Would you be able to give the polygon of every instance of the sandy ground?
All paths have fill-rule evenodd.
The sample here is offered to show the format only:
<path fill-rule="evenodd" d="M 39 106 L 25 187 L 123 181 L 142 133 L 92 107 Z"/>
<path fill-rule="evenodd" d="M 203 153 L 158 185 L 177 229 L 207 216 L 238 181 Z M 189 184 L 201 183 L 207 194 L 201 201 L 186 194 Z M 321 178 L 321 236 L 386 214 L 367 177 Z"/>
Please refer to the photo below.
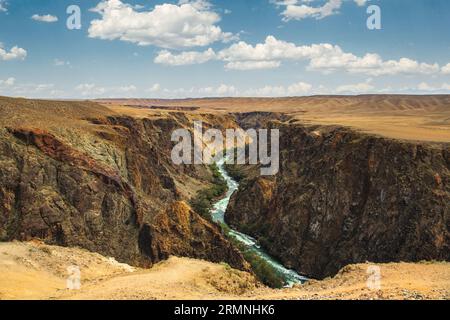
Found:
<path fill-rule="evenodd" d="M 65 248 L 45 245 L 37 241 L 24 243 L 18 242 L 0 243 L 0 299 L 142 299 L 371 299 L 450 299 L 450 263 L 438 262 L 376 264 L 380 271 L 380 289 L 368 289 L 367 282 L 372 273 L 368 273 L 369 264 L 349 265 L 334 277 L 319 281 L 313 280 L 304 285 L 289 289 L 274 290 L 261 285 L 250 274 L 232 269 L 225 264 L 215 264 L 204 261 L 185 258 L 172 257 L 148 270 L 131 267 L 100 255 L 76 248 Z M 76 266 L 80 269 L 81 287 L 78 291 L 67 289 L 68 267 Z"/>
<path fill-rule="evenodd" d="M 431 95 L 427 96 L 411 95 L 362 95 L 360 96 L 327 96 L 272 98 L 222 98 L 171 100 L 133 99 L 123 100 L 100 100 L 99 102 L 116 112 L 139 117 L 151 116 L 157 110 L 150 110 L 144 106 L 175 106 L 179 109 L 197 107 L 198 111 L 184 111 L 189 113 L 202 112 L 214 113 L 263 111 L 284 113 L 296 119 L 302 124 L 338 125 L 352 128 L 359 131 L 397 139 L 416 141 L 450 142 L 450 95 Z"/>

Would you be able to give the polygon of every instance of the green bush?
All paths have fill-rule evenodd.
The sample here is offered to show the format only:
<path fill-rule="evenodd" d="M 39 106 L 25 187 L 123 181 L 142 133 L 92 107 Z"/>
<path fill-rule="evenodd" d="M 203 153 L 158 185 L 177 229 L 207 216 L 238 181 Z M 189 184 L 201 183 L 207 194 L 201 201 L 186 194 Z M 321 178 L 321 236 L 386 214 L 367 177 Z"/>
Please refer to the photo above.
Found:
<path fill-rule="evenodd" d="M 212 179 L 211 181 L 213 185 L 210 187 L 199 191 L 195 197 L 191 199 L 190 204 L 194 211 L 201 215 L 203 217 L 210 220 L 210 212 L 215 201 L 226 193 L 228 189 L 226 182 L 220 173 L 218 168 L 216 164 L 209 166 L 212 173 Z"/>
<path fill-rule="evenodd" d="M 244 257 L 251 265 L 254 272 L 260 281 L 266 285 L 272 288 L 282 288 L 284 284 L 284 280 L 281 274 L 276 270 L 267 262 L 257 254 L 249 250 L 245 251 L 247 252 L 243 252 Z"/>
<path fill-rule="evenodd" d="M 236 239 L 229 235 L 230 240 L 239 251 L 243 254 L 244 258 L 250 265 L 254 273 L 259 280 L 264 284 L 272 288 L 282 288 L 285 282 L 283 276 L 266 261 L 255 252 L 250 249 Z"/>

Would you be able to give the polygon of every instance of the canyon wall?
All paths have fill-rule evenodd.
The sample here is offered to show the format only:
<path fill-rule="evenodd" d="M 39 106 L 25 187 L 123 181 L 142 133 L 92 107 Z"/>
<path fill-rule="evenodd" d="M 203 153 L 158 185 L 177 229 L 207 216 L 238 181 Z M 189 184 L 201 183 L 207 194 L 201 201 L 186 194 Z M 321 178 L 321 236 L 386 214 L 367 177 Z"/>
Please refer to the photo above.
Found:
<path fill-rule="evenodd" d="M 343 128 L 281 123 L 277 121 L 271 124 L 280 130 L 280 173 L 274 177 L 258 177 L 259 170 L 246 170 L 250 173 L 233 196 L 225 216 L 228 223 L 240 230 L 257 238 L 266 249 L 286 265 L 302 274 L 316 278 L 323 278 L 334 274 L 342 267 L 348 264 L 368 261 L 377 262 L 435 260 L 450 260 L 450 170 L 450 147 L 444 144 L 436 145 L 416 142 L 405 142 L 367 135 Z M 241 116 L 240 122 L 243 128 L 254 122 L 254 113 L 247 116 Z M 266 122 L 267 115 L 261 115 Z"/>
<path fill-rule="evenodd" d="M 38 101 L 31 103 L 27 100 L 0 99 L 2 114 L 0 133 L 0 241 L 43 239 L 49 243 L 67 246 L 77 246 L 109 256 L 134 265 L 148 266 L 174 255 L 205 259 L 215 262 L 227 262 L 234 267 L 244 269 L 248 267 L 241 255 L 223 236 L 219 228 L 204 219 L 190 209 L 186 202 L 197 190 L 209 184 L 211 174 L 206 166 L 176 166 L 171 163 L 170 154 L 173 144 L 170 139 L 172 130 L 191 126 L 191 121 L 182 113 L 168 113 L 161 117 L 147 118 L 134 118 L 115 114 L 94 104 L 86 108 L 92 110 L 99 109 L 99 114 L 94 115 L 80 107 L 78 103 Z M 222 124 L 234 119 L 218 117 Z M 206 115 L 202 120 L 208 123 L 209 119 Z M 38 122 L 40 116 L 45 122 Z"/>

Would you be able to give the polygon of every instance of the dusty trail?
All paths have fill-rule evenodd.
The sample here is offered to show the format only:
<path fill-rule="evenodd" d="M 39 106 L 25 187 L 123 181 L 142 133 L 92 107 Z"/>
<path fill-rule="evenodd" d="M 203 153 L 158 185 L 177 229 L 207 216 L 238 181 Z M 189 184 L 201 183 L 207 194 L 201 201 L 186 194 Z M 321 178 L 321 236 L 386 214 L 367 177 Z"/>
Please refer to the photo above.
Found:
<path fill-rule="evenodd" d="M 450 299 L 450 263 L 433 262 L 412 264 L 406 263 L 379 264 L 382 275 L 381 290 L 372 291 L 366 287 L 368 264 L 351 265 L 344 268 L 337 276 L 321 281 L 311 281 L 307 284 L 289 289 L 273 290 L 261 285 L 250 274 L 232 269 L 224 264 L 215 264 L 200 260 L 173 257 L 148 270 L 133 268 L 97 254 L 81 249 L 50 246 L 38 242 L 0 243 L 0 299 L 145 299 L 266 299 Z M 76 265 L 80 267 L 82 286 L 80 290 L 66 290 L 67 266 Z"/>

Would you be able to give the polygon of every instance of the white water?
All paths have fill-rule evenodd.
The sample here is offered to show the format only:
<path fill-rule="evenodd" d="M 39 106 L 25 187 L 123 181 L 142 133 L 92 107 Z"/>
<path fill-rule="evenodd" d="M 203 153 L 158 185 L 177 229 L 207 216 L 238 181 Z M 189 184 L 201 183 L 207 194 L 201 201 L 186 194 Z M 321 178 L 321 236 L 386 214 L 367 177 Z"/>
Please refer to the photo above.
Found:
<path fill-rule="evenodd" d="M 308 280 L 308 279 L 298 274 L 294 271 L 286 268 L 266 253 L 257 242 L 257 240 L 245 234 L 239 232 L 230 228 L 231 230 L 229 234 L 231 236 L 243 244 L 250 250 L 257 254 L 268 263 L 283 276 L 285 282 L 285 286 L 290 287 L 297 283 L 302 283 Z M 224 168 L 224 159 L 216 163 L 217 164 L 219 171 L 225 180 L 228 186 L 228 190 L 225 197 L 215 203 L 211 211 L 211 215 L 214 222 L 219 223 L 225 223 L 224 218 L 225 212 L 228 206 L 232 194 L 238 189 L 239 185 L 235 180 L 230 177 Z"/>

